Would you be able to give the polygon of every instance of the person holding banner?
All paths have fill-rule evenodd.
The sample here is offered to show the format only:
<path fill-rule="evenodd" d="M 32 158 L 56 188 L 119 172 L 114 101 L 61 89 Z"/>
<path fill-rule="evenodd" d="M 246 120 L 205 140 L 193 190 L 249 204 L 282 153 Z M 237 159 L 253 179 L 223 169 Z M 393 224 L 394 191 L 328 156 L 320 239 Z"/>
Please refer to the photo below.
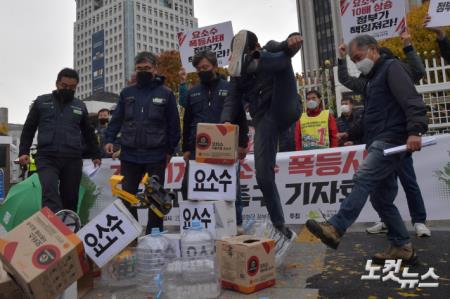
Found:
<path fill-rule="evenodd" d="M 421 150 L 421 136 L 428 130 L 428 124 L 425 105 L 421 96 L 416 90 L 410 76 L 398 60 L 385 57 L 381 55 L 378 43 L 371 35 L 361 35 L 354 38 L 349 44 L 350 56 L 352 60 L 367 79 L 366 87 L 364 91 L 364 104 L 363 127 L 368 155 L 353 177 L 354 185 L 351 192 L 343 201 L 338 212 L 323 224 L 313 220 L 307 220 L 306 225 L 310 232 L 320 239 L 324 244 L 336 250 L 345 232 L 357 220 L 370 194 L 372 205 L 388 228 L 388 238 L 391 244 L 386 251 L 375 254 L 372 259 L 374 263 L 384 265 L 386 260 L 394 260 L 401 259 L 404 265 L 414 265 L 417 261 L 417 256 L 402 218 L 394 202 L 398 190 L 396 173 L 405 157 L 406 153 L 384 156 L 384 150 L 406 143 L 408 152 Z"/>
<path fill-rule="evenodd" d="M 159 176 L 160 184 L 164 185 L 165 169 L 175 151 L 180 138 L 180 121 L 175 96 L 164 84 L 164 78 L 156 75 L 156 56 L 149 52 L 141 52 L 135 58 L 136 83 L 124 88 L 121 93 L 119 101 L 105 133 L 105 151 L 109 154 L 113 153 L 113 145 L 119 132 L 121 133 L 120 142 L 121 146 L 120 161 L 121 173 L 124 177 L 122 184 L 123 190 L 133 194 L 137 194 L 139 184 L 146 173 Z M 147 227 L 148 234 L 154 226 L 163 231 L 163 219 L 159 217 L 149 209 L 149 216 Z M 123 201 L 133 215 L 137 220 L 137 209 L 130 206 L 129 202 Z"/>
<path fill-rule="evenodd" d="M 263 48 L 259 45 L 257 36 L 253 32 L 242 30 L 232 38 L 232 52 L 229 67 L 231 78 L 229 95 L 225 101 L 221 118 L 223 122 L 232 122 L 240 112 L 243 104 L 248 103 L 251 116 L 255 127 L 254 148 L 256 179 L 263 195 L 271 221 L 277 230 L 276 235 L 270 236 L 276 240 L 276 255 L 279 260 L 286 254 L 296 236 L 295 232 L 285 226 L 285 220 L 275 179 L 275 166 L 279 134 L 284 131 L 297 121 L 301 112 L 301 103 L 297 90 L 297 83 L 292 67 L 291 58 L 300 50 L 302 43 L 302 37 L 297 33 L 290 34 L 284 42 L 269 41 Z"/>
<path fill-rule="evenodd" d="M 407 154 L 403 160 L 401 166 L 398 168 L 397 173 L 405 193 L 412 222 L 418 237 L 431 237 L 431 230 L 425 225 L 426 221 L 426 209 L 421 191 L 417 181 L 411 154 Z M 343 85 L 360 94 L 364 94 L 364 90 L 360 88 L 367 85 L 368 79 L 364 74 L 357 78 L 349 75 L 347 70 L 346 59 L 347 52 L 345 44 L 339 46 L 338 71 L 338 78 Z M 416 82 L 420 81 L 425 74 L 424 66 L 420 58 L 412 47 L 410 34 L 406 30 L 401 36 L 405 46 L 404 49 L 407 59 L 407 64 L 401 64 L 408 73 L 411 79 Z M 355 123 L 349 131 L 347 135 L 350 141 L 361 138 L 362 124 L 362 118 L 359 123 Z M 365 230 L 371 234 L 386 233 L 387 229 L 386 225 L 381 220 Z M 396 58 L 389 49 L 381 48 L 380 51 L 382 56 L 386 58 L 392 59 Z"/>
<path fill-rule="evenodd" d="M 306 112 L 302 113 L 301 117 L 296 124 L 295 131 L 295 143 L 297 151 L 305 150 L 329 148 L 338 147 L 337 132 L 338 134 L 336 120 L 332 113 L 324 107 L 320 92 L 315 90 L 311 90 L 306 93 L 306 103 L 307 107 Z"/>
<path fill-rule="evenodd" d="M 185 111 L 183 121 L 183 135 L 182 150 L 184 159 L 186 163 L 185 174 L 188 174 L 189 160 L 195 160 L 196 137 L 197 127 L 197 123 L 220 123 L 220 119 L 225 99 L 228 95 L 229 91 L 229 83 L 217 72 L 218 62 L 215 53 L 209 50 L 206 50 L 195 54 L 192 64 L 197 69 L 197 73 L 200 79 L 200 83 L 189 90 L 185 99 Z M 249 139 L 248 134 L 249 129 L 243 105 L 238 114 L 236 119 L 231 121 L 239 126 L 239 160 L 245 159 Z M 236 203 L 236 218 L 238 231 L 242 233 L 242 205 L 240 187 L 240 180 L 238 176 Z M 184 175 L 182 183 L 182 191 L 183 199 L 187 200 L 188 175 Z"/>
<path fill-rule="evenodd" d="M 427 27 L 432 18 L 430 15 L 427 15 L 424 20 L 424 27 L 431 31 L 435 32 L 437 36 L 437 40 L 440 50 L 441 55 L 447 63 L 450 63 L 450 40 L 446 35 L 445 31 L 445 27 L 427 28 L 429 27 Z"/>

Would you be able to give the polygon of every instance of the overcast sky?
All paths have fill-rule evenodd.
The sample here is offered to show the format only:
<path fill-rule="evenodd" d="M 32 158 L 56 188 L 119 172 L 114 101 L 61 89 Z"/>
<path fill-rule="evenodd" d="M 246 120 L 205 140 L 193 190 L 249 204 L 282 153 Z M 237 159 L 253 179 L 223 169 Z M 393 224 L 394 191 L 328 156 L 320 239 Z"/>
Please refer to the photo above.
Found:
<path fill-rule="evenodd" d="M 75 20 L 75 0 L 16 0 L 10 1 L 0 0 L 0 107 L 7 107 L 9 111 L 9 123 L 24 123 L 30 104 L 38 95 L 48 93 L 55 88 L 56 74 L 64 67 L 73 67 L 73 24 Z M 199 20 L 199 26 L 204 26 L 231 20 L 235 32 L 241 29 L 251 30 L 257 34 L 261 43 L 266 43 L 269 39 L 284 40 L 290 32 L 298 31 L 297 23 L 296 6 L 294 0 L 194 0 L 196 16 Z M 301 68 L 300 54 L 294 60 L 294 69 L 299 72 Z"/>

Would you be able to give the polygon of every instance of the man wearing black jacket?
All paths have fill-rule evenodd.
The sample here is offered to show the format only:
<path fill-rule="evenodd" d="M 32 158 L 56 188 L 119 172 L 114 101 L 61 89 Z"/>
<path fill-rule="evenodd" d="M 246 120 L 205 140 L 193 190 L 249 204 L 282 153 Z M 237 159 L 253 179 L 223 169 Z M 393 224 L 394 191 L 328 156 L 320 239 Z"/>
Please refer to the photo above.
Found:
<path fill-rule="evenodd" d="M 360 35 L 353 39 L 349 45 L 351 60 L 355 62 L 357 67 L 368 79 L 364 93 L 364 113 L 363 120 L 364 136 L 368 150 L 368 155 L 356 173 L 353 179 L 354 185 L 350 194 L 342 203 L 338 212 L 325 223 L 319 223 L 314 220 L 308 220 L 306 224 L 307 228 L 324 243 L 333 249 L 337 248 L 344 233 L 357 219 L 365 204 L 369 195 L 372 194 L 371 199 L 372 204 L 388 228 L 388 238 L 391 244 L 387 251 L 375 254 L 372 259 L 374 263 L 383 265 L 387 259 L 401 259 L 404 264 L 414 265 L 417 261 L 417 255 L 411 244 L 410 238 L 400 214 L 394 203 L 398 188 L 396 177 L 396 172 L 406 153 L 384 156 L 384 150 L 406 143 L 408 152 L 421 150 L 421 135 L 427 131 L 426 109 L 422 98 L 417 92 L 409 75 L 397 59 L 388 59 L 380 55 L 380 48 L 376 40 L 368 35 Z"/>
<path fill-rule="evenodd" d="M 36 160 L 38 173 L 42 189 L 42 205 L 51 209 L 55 213 L 63 209 L 67 209 L 77 212 L 78 195 L 82 169 L 82 150 L 81 135 L 88 145 L 90 155 L 95 165 L 99 166 L 101 162 L 101 156 L 94 130 L 89 123 L 88 114 L 85 104 L 74 97 L 75 92 L 79 79 L 77 72 L 72 69 L 65 68 L 58 73 L 56 84 L 57 89 L 50 94 L 41 95 L 32 104 L 21 134 L 19 160 L 22 165 L 28 165 L 30 149 L 36 130 L 38 130 L 37 156 Z"/>
<path fill-rule="evenodd" d="M 254 149 L 256 179 L 263 195 L 270 218 L 276 229 L 272 237 L 276 242 L 276 262 L 277 266 L 281 265 L 284 256 L 287 252 L 296 236 L 295 232 L 285 226 L 285 221 L 279 194 L 275 181 L 275 165 L 279 134 L 287 129 L 300 118 L 301 106 L 300 98 L 297 92 L 297 85 L 292 66 L 291 59 L 300 49 L 302 42 L 301 36 L 297 33 L 293 33 L 284 41 L 280 43 L 271 40 L 263 49 L 259 45 L 257 37 L 253 32 L 242 30 L 233 38 L 232 47 L 232 54 L 229 67 L 229 71 L 231 76 L 230 93 L 225 102 L 222 114 L 222 122 L 232 122 L 237 116 L 243 104 L 248 102 L 250 114 L 255 126 Z"/>
<path fill-rule="evenodd" d="M 214 52 L 208 50 L 198 53 L 194 56 L 192 64 L 197 70 L 201 83 L 193 87 L 188 92 L 185 101 L 185 111 L 183 121 L 183 140 L 182 145 L 183 156 L 187 165 L 182 187 L 183 199 L 186 200 L 187 196 L 188 168 L 189 160 L 195 160 L 195 145 L 197 126 L 198 123 L 220 123 L 220 119 L 225 99 L 228 95 L 229 91 L 229 82 L 221 78 L 219 73 L 217 73 L 217 59 Z M 239 126 L 239 159 L 244 159 L 246 155 L 248 142 L 248 126 L 246 116 L 242 105 L 236 119 L 231 122 Z M 238 227 L 242 226 L 242 204 L 240 196 L 240 185 L 238 182 L 236 205 L 236 218 Z"/>
<path fill-rule="evenodd" d="M 121 132 L 120 142 L 121 148 L 120 158 L 121 162 L 121 173 L 124 177 L 122 184 L 123 190 L 133 194 L 137 193 L 139 184 L 145 174 L 158 176 L 161 184 L 164 185 L 165 169 L 174 153 L 180 138 L 180 121 L 175 97 L 171 90 L 164 85 L 164 78 L 156 75 L 156 56 L 149 52 L 141 52 L 135 58 L 135 67 L 137 84 L 131 85 L 123 89 L 118 103 L 105 134 L 106 143 L 105 150 L 107 154 L 113 154 L 114 148 L 113 144 L 117 138 L 117 134 Z M 149 209 L 147 229 L 147 235 L 154 227 L 163 230 L 163 220 Z M 137 209 L 124 200 L 124 203 L 137 220 Z"/>
<path fill-rule="evenodd" d="M 417 181 L 413 163 L 412 154 L 408 153 L 402 161 L 401 166 L 398 168 L 397 173 L 405 193 L 412 223 L 418 237 L 431 237 L 431 230 L 425 225 L 427 216 L 423 197 Z M 419 82 L 425 74 L 425 68 L 419 56 L 418 56 L 411 43 L 411 37 L 407 31 L 401 33 L 401 37 L 404 42 L 404 51 L 407 58 L 405 63 L 401 64 L 415 83 Z M 345 43 L 339 46 L 338 73 L 338 80 L 345 86 L 360 94 L 364 94 L 364 88 L 369 80 L 366 76 L 362 75 L 357 78 L 349 75 L 346 63 L 346 57 L 347 53 Z M 348 131 L 350 140 L 355 140 L 362 139 L 363 125 L 361 117 L 358 122 L 353 123 L 351 127 Z M 386 225 L 381 221 L 372 226 L 367 228 L 366 231 L 371 234 L 386 233 L 387 229 Z M 380 53 L 386 59 L 392 59 L 396 58 L 388 48 L 381 48 Z"/>

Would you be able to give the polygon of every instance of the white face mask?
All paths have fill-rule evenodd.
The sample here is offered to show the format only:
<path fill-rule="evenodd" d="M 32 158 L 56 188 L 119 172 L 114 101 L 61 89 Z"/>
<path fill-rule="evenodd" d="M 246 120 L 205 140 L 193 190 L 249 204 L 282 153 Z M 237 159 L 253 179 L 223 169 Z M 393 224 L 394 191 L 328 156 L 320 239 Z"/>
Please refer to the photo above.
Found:
<path fill-rule="evenodd" d="M 342 105 L 341 108 L 341 112 L 346 114 L 350 112 L 351 110 L 349 105 Z"/>
<path fill-rule="evenodd" d="M 307 103 L 307 108 L 311 110 L 317 109 L 316 108 L 320 105 L 314 100 L 308 100 Z"/>
<path fill-rule="evenodd" d="M 368 75 L 372 69 L 374 65 L 374 61 L 366 57 L 362 60 L 356 63 L 356 66 L 359 71 L 364 75 Z"/>

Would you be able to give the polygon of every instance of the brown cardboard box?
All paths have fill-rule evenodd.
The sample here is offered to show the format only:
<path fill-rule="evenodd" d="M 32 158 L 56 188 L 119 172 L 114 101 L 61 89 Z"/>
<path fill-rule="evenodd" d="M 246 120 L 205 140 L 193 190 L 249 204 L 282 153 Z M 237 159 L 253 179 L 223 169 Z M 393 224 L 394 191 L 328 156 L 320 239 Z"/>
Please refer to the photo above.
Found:
<path fill-rule="evenodd" d="M 90 292 L 94 287 L 93 264 L 92 261 L 89 261 L 89 267 L 88 272 L 87 272 L 78 280 L 77 285 L 77 298 L 82 298 Z"/>
<path fill-rule="evenodd" d="M 68 228 L 47 208 L 43 208 L 11 231 L 0 237 L 0 257 L 6 270 L 20 286 L 28 296 L 37 299 L 51 299 L 55 298 L 74 282 L 81 278 L 88 265 L 84 261 L 83 246 L 81 240 Z"/>
<path fill-rule="evenodd" d="M 244 235 L 242 236 L 228 238 L 216 241 L 216 252 L 220 274 L 221 283 L 223 288 L 231 289 L 248 294 L 275 285 L 275 244 L 274 240 Z"/>
<path fill-rule="evenodd" d="M 0 260 L 0 299 L 9 299 L 13 298 L 16 299 L 25 299 L 27 298 L 23 292 L 20 288 L 13 280 L 7 272 L 3 270 L 3 266 Z"/>
<path fill-rule="evenodd" d="M 238 157 L 237 151 L 238 149 L 238 136 L 239 126 L 228 124 L 213 124 L 199 123 L 197 127 L 196 146 L 196 161 L 201 163 L 220 164 L 232 164 L 236 162 Z"/>

